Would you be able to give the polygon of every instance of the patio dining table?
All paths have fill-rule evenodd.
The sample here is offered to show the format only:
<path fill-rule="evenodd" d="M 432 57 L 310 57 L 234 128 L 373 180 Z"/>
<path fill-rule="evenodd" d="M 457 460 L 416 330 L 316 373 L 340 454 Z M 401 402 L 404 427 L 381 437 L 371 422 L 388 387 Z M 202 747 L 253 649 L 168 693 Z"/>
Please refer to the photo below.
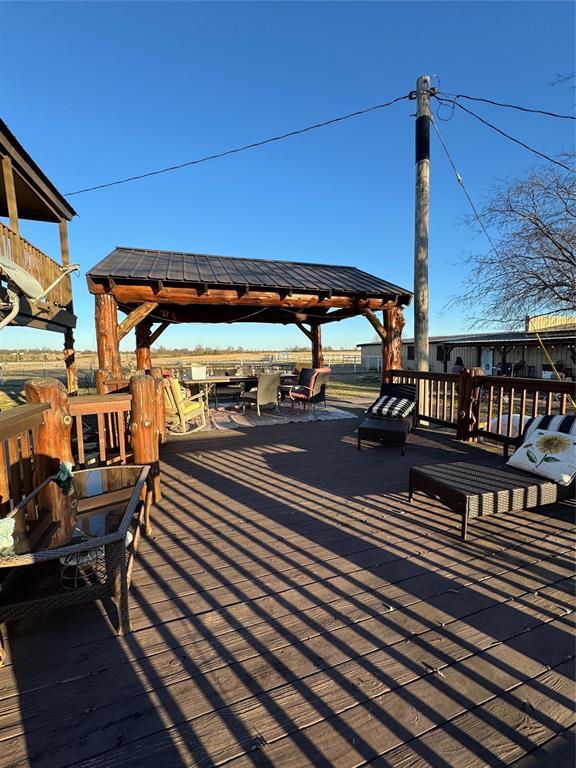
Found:
<path fill-rule="evenodd" d="M 244 389 L 248 389 L 252 386 L 256 386 L 258 381 L 258 374 L 250 375 L 237 374 L 233 375 L 213 376 L 200 377 L 181 381 L 185 386 L 190 389 L 196 385 L 203 388 L 207 404 L 209 395 L 212 389 L 219 385 L 243 385 Z M 281 386 L 288 386 L 288 381 L 297 379 L 294 374 L 281 374 Z"/>

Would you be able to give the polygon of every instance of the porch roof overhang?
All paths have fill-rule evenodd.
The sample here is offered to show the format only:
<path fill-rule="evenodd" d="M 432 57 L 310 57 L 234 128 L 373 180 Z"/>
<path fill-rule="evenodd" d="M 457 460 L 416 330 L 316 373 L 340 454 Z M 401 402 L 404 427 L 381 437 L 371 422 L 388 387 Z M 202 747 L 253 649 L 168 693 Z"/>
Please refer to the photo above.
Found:
<path fill-rule="evenodd" d="M 7 155 L 11 160 L 18 214 L 21 219 L 51 222 L 69 221 L 77 214 L 59 191 L 26 151 L 4 122 L 0 119 L 0 158 Z M 2 167 L 0 163 L 0 216 L 8 216 L 8 206 Z"/>
<path fill-rule="evenodd" d="M 376 277 L 354 267 L 289 261 L 254 259 L 118 247 L 88 272 L 87 279 L 90 292 L 94 294 L 112 294 L 121 310 L 129 312 L 142 303 L 155 303 L 154 319 L 174 323 L 188 322 L 211 323 L 254 322 L 289 324 L 294 323 L 323 324 L 362 314 L 367 310 L 379 310 L 391 305 L 404 306 L 410 303 L 412 296 L 410 291 Z"/>

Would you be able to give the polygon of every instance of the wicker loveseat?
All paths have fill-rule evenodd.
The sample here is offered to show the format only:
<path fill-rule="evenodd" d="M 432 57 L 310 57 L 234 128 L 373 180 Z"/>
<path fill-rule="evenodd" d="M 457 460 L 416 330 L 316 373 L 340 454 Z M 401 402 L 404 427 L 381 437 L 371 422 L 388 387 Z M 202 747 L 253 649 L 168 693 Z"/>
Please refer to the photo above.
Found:
<path fill-rule="evenodd" d="M 431 497 L 438 499 L 449 508 L 462 516 L 461 537 L 466 540 L 469 520 L 478 517 L 533 508 L 574 498 L 575 492 L 574 480 L 570 485 L 561 485 L 544 477 L 511 467 L 505 463 L 511 448 L 519 448 L 529 435 L 537 429 L 561 432 L 576 438 L 576 415 L 537 417 L 528 421 L 522 434 L 518 438 L 510 439 L 504 445 L 504 458 L 492 455 L 475 461 L 453 462 L 411 468 L 409 476 L 409 501 L 413 500 L 414 492 L 419 491 Z"/>

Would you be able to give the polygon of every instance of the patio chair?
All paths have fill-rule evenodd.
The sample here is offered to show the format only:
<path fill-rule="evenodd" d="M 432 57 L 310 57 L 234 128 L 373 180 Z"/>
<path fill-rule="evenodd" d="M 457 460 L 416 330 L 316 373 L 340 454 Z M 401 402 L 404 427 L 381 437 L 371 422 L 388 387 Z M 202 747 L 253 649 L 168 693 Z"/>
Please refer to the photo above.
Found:
<path fill-rule="evenodd" d="M 280 373 L 271 373 L 273 374 L 262 373 L 259 377 L 257 387 L 240 395 L 243 413 L 245 412 L 246 405 L 255 404 L 260 417 L 260 408 L 265 405 L 273 404 L 278 412 L 279 408 L 278 401 L 278 390 L 280 382 Z"/>
<path fill-rule="evenodd" d="M 329 367 L 322 368 L 302 368 L 300 372 L 297 384 L 290 388 L 288 395 L 290 397 L 293 407 L 295 402 L 301 402 L 304 409 L 309 402 L 314 409 L 317 403 L 323 402 L 327 410 L 326 395 L 326 389 L 331 372 Z"/>
<path fill-rule="evenodd" d="M 357 448 L 361 450 L 361 441 L 366 440 L 387 445 L 399 446 L 403 456 L 407 437 L 414 427 L 417 410 L 417 386 L 413 384 L 382 383 L 378 399 L 366 410 L 366 419 L 358 426 L 357 435 Z"/>
<path fill-rule="evenodd" d="M 183 434 L 194 432 L 206 426 L 206 404 L 204 392 L 193 395 L 187 396 L 179 380 L 171 378 L 164 380 L 164 391 L 165 413 L 169 431 Z M 197 419 L 201 420 L 191 429 L 189 423 Z"/>

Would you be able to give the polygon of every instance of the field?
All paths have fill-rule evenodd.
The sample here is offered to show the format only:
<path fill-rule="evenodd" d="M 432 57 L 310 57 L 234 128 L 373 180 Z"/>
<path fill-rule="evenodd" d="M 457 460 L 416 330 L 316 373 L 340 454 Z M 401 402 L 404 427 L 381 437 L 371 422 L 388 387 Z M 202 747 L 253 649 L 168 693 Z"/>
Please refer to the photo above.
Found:
<path fill-rule="evenodd" d="M 254 366 L 257 370 L 272 365 L 290 370 L 294 365 L 310 365 L 310 353 L 306 351 L 256 351 L 231 352 L 196 355 L 192 353 L 175 354 L 168 351 L 165 355 L 153 354 L 153 363 L 159 367 L 173 369 L 180 375 L 187 373 L 191 364 L 205 365 L 216 373 L 227 371 L 235 372 L 239 366 L 247 373 Z M 0 411 L 24 402 L 23 388 L 26 380 L 36 377 L 53 377 L 65 382 L 65 366 L 60 354 L 52 351 L 31 355 L 22 350 L 11 354 L 10 359 L 0 363 Z M 334 369 L 329 391 L 330 396 L 345 399 L 354 399 L 360 397 L 370 398 L 377 392 L 379 384 L 378 374 L 360 370 L 360 353 L 356 350 L 339 350 L 325 352 L 325 363 Z M 93 372 L 98 367 L 96 352 L 78 352 L 76 356 L 80 389 L 83 394 L 94 393 Z M 128 374 L 135 372 L 135 354 L 130 352 L 121 354 L 122 364 Z M 1 355 L 6 358 L 8 353 Z"/>

